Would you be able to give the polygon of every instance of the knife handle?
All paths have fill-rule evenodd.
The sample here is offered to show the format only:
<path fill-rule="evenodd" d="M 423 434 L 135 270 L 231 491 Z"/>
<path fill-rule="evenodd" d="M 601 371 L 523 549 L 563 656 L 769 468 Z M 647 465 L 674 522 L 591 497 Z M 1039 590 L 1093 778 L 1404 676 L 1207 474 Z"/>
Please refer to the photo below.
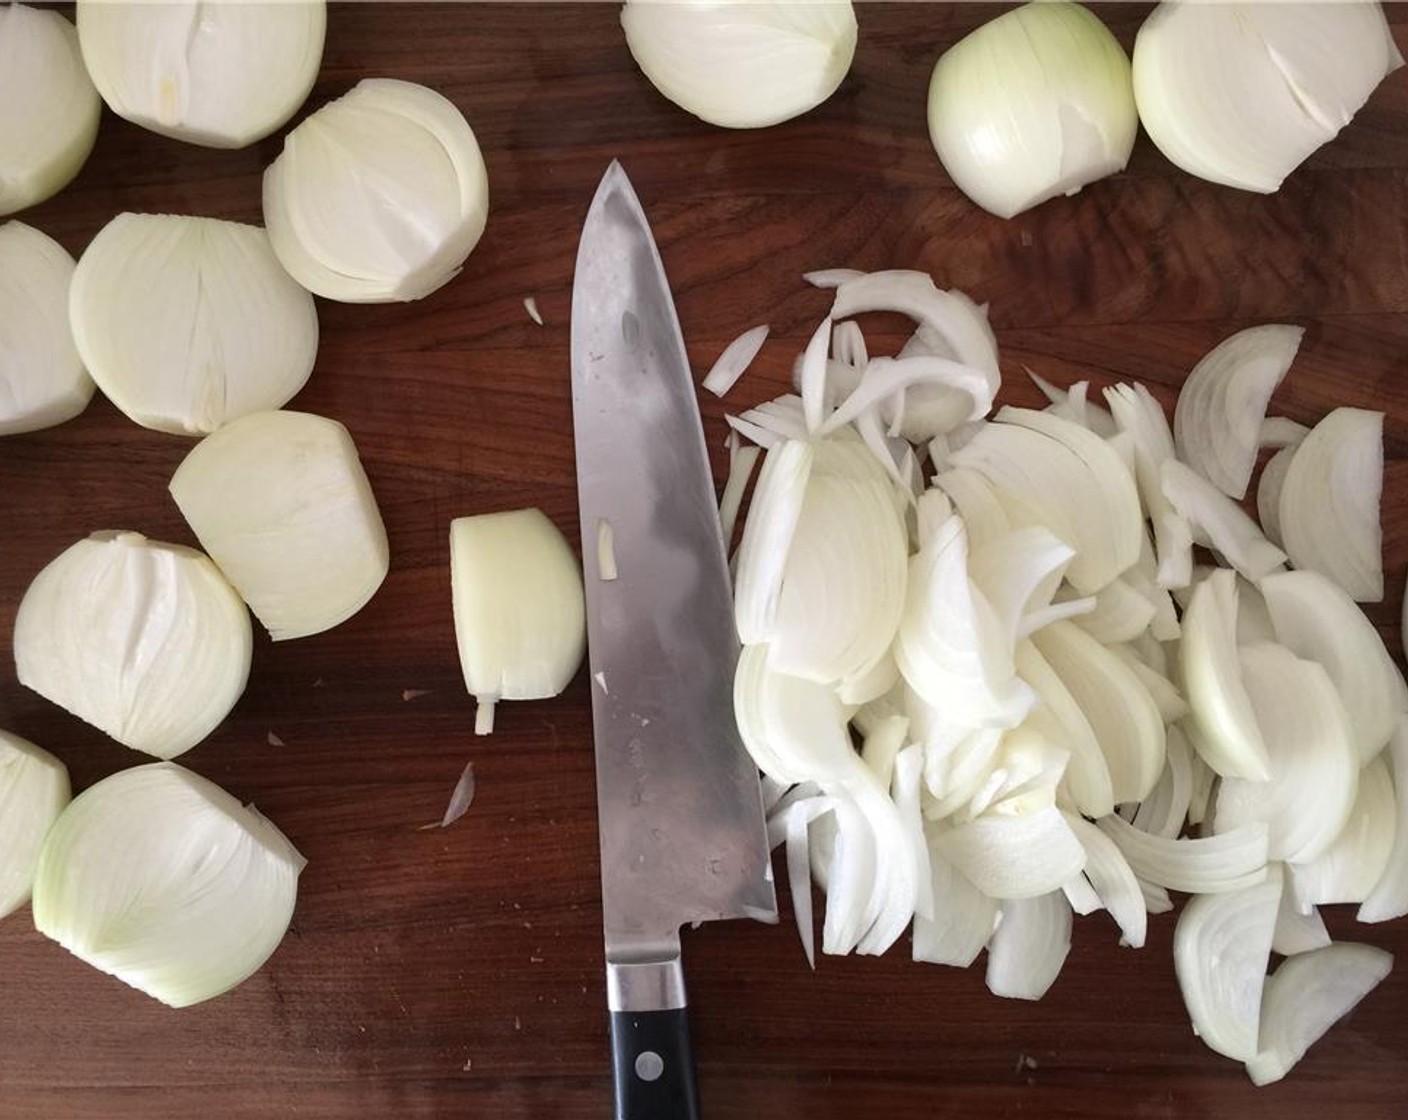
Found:
<path fill-rule="evenodd" d="M 611 1040 L 615 1089 L 615 1120 L 698 1120 L 699 1110 L 693 1058 L 686 1007 L 665 1010 L 611 1011 Z"/>

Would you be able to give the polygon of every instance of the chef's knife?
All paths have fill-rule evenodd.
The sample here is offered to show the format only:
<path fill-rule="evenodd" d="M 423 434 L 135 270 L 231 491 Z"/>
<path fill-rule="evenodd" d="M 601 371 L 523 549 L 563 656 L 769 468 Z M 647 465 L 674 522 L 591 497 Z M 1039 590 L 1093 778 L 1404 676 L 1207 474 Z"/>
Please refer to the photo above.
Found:
<path fill-rule="evenodd" d="M 776 918 L 758 776 L 740 741 L 733 714 L 732 682 L 738 654 L 725 552 L 696 396 L 669 287 L 648 223 L 623 168 L 610 164 L 587 215 L 576 262 L 571 325 L 572 384 L 594 723 L 607 983 L 617 1120 L 692 1120 L 698 1115 L 680 950 L 681 925 L 737 917 Z"/>

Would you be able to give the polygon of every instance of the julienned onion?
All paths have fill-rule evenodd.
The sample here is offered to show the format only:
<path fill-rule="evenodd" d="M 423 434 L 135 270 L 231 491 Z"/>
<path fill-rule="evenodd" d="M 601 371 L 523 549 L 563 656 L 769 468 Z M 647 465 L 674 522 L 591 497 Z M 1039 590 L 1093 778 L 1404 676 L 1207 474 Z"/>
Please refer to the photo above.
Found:
<path fill-rule="evenodd" d="M 77 30 L 61 13 L 12 3 L 0 10 L 0 217 L 50 198 L 74 178 L 89 156 L 96 138 L 102 104 L 81 58 Z"/>
<path fill-rule="evenodd" d="M 666 98 L 708 123 L 730 128 L 756 128 L 775 124 L 805 113 L 829 98 L 849 70 L 856 45 L 857 26 L 851 0 L 804 0 L 800 2 L 754 2 L 750 0 L 684 0 L 628 0 L 620 14 L 629 49 L 646 77 Z"/>
<path fill-rule="evenodd" d="M 450 552 L 454 618 L 459 654 L 467 689 L 478 700 L 477 734 L 492 732 L 497 701 L 542 699 L 559 694 L 579 669 L 585 647 L 585 611 L 581 575 L 576 558 L 558 528 L 539 509 L 522 510 L 460 518 L 450 524 Z M 622 558 L 622 571 L 628 571 L 629 558 Z"/>
<path fill-rule="evenodd" d="M 1262 193 L 1274 192 L 1298 165 L 1340 131 L 1363 105 L 1382 79 L 1403 63 L 1378 3 L 1267 4 L 1251 2 L 1210 4 L 1167 2 L 1160 4 L 1138 32 L 1133 57 L 1133 79 L 1140 120 L 1158 148 L 1180 168 L 1211 181 Z"/>
<path fill-rule="evenodd" d="M 253 642 L 247 609 L 213 563 L 203 554 L 181 546 L 150 541 L 133 532 L 100 532 L 71 546 L 36 575 L 20 602 L 14 629 L 15 665 L 20 682 L 129 747 L 160 758 L 173 758 L 199 743 L 223 720 L 245 689 Z"/>
<path fill-rule="evenodd" d="M 326 22 L 325 0 L 202 3 L 197 0 L 167 0 L 161 4 L 115 0 L 80 0 L 75 14 L 85 64 L 102 97 L 117 115 L 166 136 L 216 148 L 242 148 L 274 132 L 293 115 L 311 91 L 321 62 Z"/>
<path fill-rule="evenodd" d="M 1330 944 L 1316 904 L 1361 900 L 1361 921 L 1384 921 L 1408 910 L 1408 692 L 1372 627 L 1345 592 L 1314 571 L 1295 571 L 1233 499 L 1250 451 L 1282 444 L 1298 457 L 1315 434 L 1262 416 L 1299 336 L 1293 331 L 1248 332 L 1213 353 L 1182 399 L 1181 441 L 1210 477 L 1181 461 L 1163 406 L 1141 385 L 1108 388 L 1109 413 L 1090 400 L 1088 383 L 1065 389 L 1036 380 L 1051 406 L 986 414 L 998 389 L 997 358 L 983 309 L 918 273 L 829 270 L 808 277 L 838 296 L 793 368 L 797 390 L 730 419 L 732 474 L 721 517 L 735 514 L 749 475 L 739 436 L 767 449 L 736 556 L 735 619 L 743 642 L 733 700 L 742 738 L 765 777 L 773 844 L 784 845 L 804 951 L 813 959 L 809 875 L 825 893 L 824 952 L 884 952 L 913 920 L 915 959 L 968 966 L 986 946 L 990 990 L 1013 998 L 1037 998 L 1055 982 L 1069 947 L 1072 915 L 1106 910 L 1126 945 L 1144 944 L 1150 916 L 1174 910 L 1170 890 L 1197 893 L 1178 926 L 1177 974 L 1195 1024 L 1213 1047 L 1269 1069 L 1292 1062 L 1333 1018 L 1288 1016 L 1281 1041 L 1259 1028 L 1268 953 L 1307 953 Z M 897 311 L 918 328 L 896 357 L 875 354 L 852 315 Z M 1306 486 L 1332 486 L 1347 440 L 1336 437 L 1304 459 Z M 838 479 L 867 481 L 872 509 L 827 499 L 827 532 L 807 522 Z M 909 562 L 894 615 L 895 578 L 884 571 L 897 518 Z M 1195 540 L 1234 569 L 1193 565 Z M 1206 399 L 1220 402 L 1227 428 L 1211 431 Z M 1377 493 L 1378 479 L 1358 461 L 1355 486 Z M 1267 339 L 1285 344 L 1268 368 Z M 926 488 L 921 454 L 936 472 Z"/>
<path fill-rule="evenodd" d="M 68 771 L 60 761 L 47 752 L 16 735 L 0 730 L 0 918 L 5 917 L 29 899 L 42 844 L 52 825 L 69 801 L 70 787 Z"/>
<path fill-rule="evenodd" d="M 207 437 L 187 455 L 170 482 L 172 496 L 200 542 L 276 641 L 320 633 L 351 617 L 373 596 L 388 572 L 389 556 L 386 534 L 375 499 L 349 432 L 336 421 L 301 412 L 273 411 L 246 415 Z"/>
<path fill-rule="evenodd" d="M 81 959 L 171 1007 L 185 1007 L 218 996 L 242 982 L 263 965 L 284 937 L 295 907 L 298 877 L 306 862 L 275 825 L 209 781 L 173 763 L 162 762 L 122 771 L 93 785 L 70 804 L 48 834 L 35 876 L 33 909 L 36 928 Z"/>
<path fill-rule="evenodd" d="M 298 392 L 312 371 L 318 344 L 318 323 L 313 299 L 281 269 L 263 228 L 210 218 L 123 213 L 108 223 L 83 252 L 71 285 L 70 314 L 75 342 L 95 382 L 119 409 L 143 426 L 180 434 L 205 434 L 242 415 L 281 406 Z"/>
<path fill-rule="evenodd" d="M 304 287 L 325 298 L 357 303 L 420 300 L 456 276 L 484 231 L 488 208 L 488 175 L 473 132 L 458 108 L 439 93 L 414 83 L 390 79 L 365 79 L 342 97 L 323 106 L 286 135 L 282 152 L 266 171 L 263 182 L 263 212 L 271 243 L 285 269 Z"/>
<path fill-rule="evenodd" d="M 41 232 L 16 220 L 0 225 L 0 355 L 0 436 L 45 428 L 73 418 L 85 409 L 95 389 L 74 344 L 68 314 L 70 284 L 76 264 L 60 244 Z"/>
<path fill-rule="evenodd" d="M 1076 193 L 1084 186 L 1125 168 L 1138 127 L 1128 55 L 1101 21 L 1081 5 L 1061 0 L 1023 5 L 983 25 L 946 51 L 935 65 L 927 97 L 930 137 L 946 170 L 969 198 L 990 212 L 1006 219 L 1058 195 Z"/>

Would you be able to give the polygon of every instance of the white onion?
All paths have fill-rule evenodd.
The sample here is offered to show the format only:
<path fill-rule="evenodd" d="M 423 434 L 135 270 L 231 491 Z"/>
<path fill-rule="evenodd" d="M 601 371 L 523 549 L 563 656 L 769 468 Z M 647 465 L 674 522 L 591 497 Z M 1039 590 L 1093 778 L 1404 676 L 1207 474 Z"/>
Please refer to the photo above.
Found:
<path fill-rule="evenodd" d="M 1382 533 L 1380 525 L 1380 502 L 1383 479 L 1382 413 L 1350 408 L 1338 408 L 1329 413 L 1298 446 L 1285 473 L 1279 499 L 1279 520 L 1285 549 L 1295 567 L 1315 570 L 1335 581 L 1358 602 L 1380 602 L 1383 597 Z"/>
<path fill-rule="evenodd" d="M 133 532 L 101 532 L 73 544 L 36 576 L 21 600 L 14 628 L 15 665 L 20 682 L 131 748 L 162 758 L 173 758 L 199 743 L 221 722 L 243 692 L 250 668 L 252 641 L 248 610 L 212 562 L 205 555 L 182 546 L 151 541 Z"/>
<path fill-rule="evenodd" d="M 391 79 L 365 79 L 344 96 L 323 106 L 287 134 L 281 154 L 266 170 L 263 183 L 263 212 L 271 243 L 285 269 L 304 287 L 326 298 L 355 303 L 405 301 L 423 298 L 456 276 L 485 229 L 488 209 L 488 175 L 472 130 L 454 103 L 422 85 Z"/>
<path fill-rule="evenodd" d="M 762 464 L 738 550 L 735 583 L 735 621 L 740 639 L 745 645 L 766 642 L 774 630 L 786 561 L 801 513 L 814 458 L 813 446 L 804 439 L 780 441 L 769 448 Z"/>
<path fill-rule="evenodd" d="M 1263 532 L 1269 540 L 1278 545 L 1284 544 L 1280 521 L 1280 499 L 1286 476 L 1299 443 L 1280 448 L 1267 462 L 1262 471 L 1257 490 L 1257 514 Z"/>
<path fill-rule="evenodd" d="M 1125 943 L 1134 948 L 1142 947 L 1146 941 L 1148 915 L 1138 881 L 1125 855 L 1109 836 L 1092 823 L 1069 813 L 1066 818 L 1086 852 L 1087 858 L 1084 871 L 1104 907 L 1119 926 Z"/>
<path fill-rule="evenodd" d="M 1395 793 L 1387 765 L 1381 756 L 1360 769 L 1357 796 L 1343 828 L 1328 848 L 1313 860 L 1287 866 L 1295 896 L 1301 907 L 1364 902 L 1380 879 L 1389 862 L 1398 826 Z"/>
<path fill-rule="evenodd" d="M 1403 63 L 1378 3 L 1164 3 L 1146 20 L 1137 37 L 1133 57 L 1133 82 L 1140 120 L 1159 149 L 1180 168 L 1211 181 L 1262 193 L 1275 192 L 1289 173 L 1348 123 L 1385 75 Z"/>
<path fill-rule="evenodd" d="M 1264 823 L 1256 822 L 1231 831 L 1201 838 L 1174 839 L 1148 834 L 1134 827 L 1117 815 L 1113 814 L 1096 822 L 1115 842 L 1139 878 L 1167 889 L 1210 894 L 1242 889 L 1264 881 L 1268 854 L 1268 830 Z"/>
<path fill-rule="evenodd" d="M 937 831 L 931 830 L 928 837 L 933 905 L 932 917 L 916 916 L 914 920 L 912 956 L 914 960 L 965 968 L 971 965 L 990 940 L 998 919 L 999 903 L 978 889 L 944 857 Z"/>
<path fill-rule="evenodd" d="M 76 15 L 84 62 L 103 99 L 118 116 L 166 136 L 216 148 L 242 148 L 276 131 L 296 112 L 311 91 L 321 63 L 326 23 L 325 0 L 202 3 L 197 0 L 164 0 L 158 3 L 79 0 Z"/>
<path fill-rule="evenodd" d="M 701 382 L 702 387 L 719 397 L 723 397 L 733 386 L 746 370 L 758 353 L 769 332 L 768 326 L 764 324 L 746 331 L 727 346 Z"/>
<path fill-rule="evenodd" d="M 1164 493 L 1178 514 L 1187 520 L 1193 531 L 1193 541 L 1211 548 L 1247 579 L 1254 583 L 1281 566 L 1287 556 L 1266 538 L 1248 515 L 1233 501 L 1200 475 L 1176 459 L 1168 459 L 1161 467 L 1161 477 Z"/>
<path fill-rule="evenodd" d="M 1030 639 L 1017 643 L 1016 664 L 1020 678 L 1038 694 L 1039 702 L 1028 717 L 1029 722 L 1052 741 L 1065 745 L 1070 755 L 1065 774 L 1070 795 L 1080 812 L 1093 817 L 1103 817 L 1114 811 L 1114 797 L 1110 768 L 1092 726 L 1069 689 Z"/>
<path fill-rule="evenodd" d="M 1192 535 L 1186 520 L 1176 512 L 1163 490 L 1162 467 L 1175 454 L 1174 439 L 1163 408 L 1144 386 L 1122 384 L 1104 390 L 1114 423 L 1132 441 L 1138 487 L 1145 513 L 1153 524 L 1158 562 L 1155 576 L 1160 587 L 1171 588 L 1187 586 L 1192 564 Z"/>
<path fill-rule="evenodd" d="M 260 227 L 207 218 L 124 213 L 110 221 L 88 246 L 78 264 L 71 286 L 70 313 L 75 344 L 96 383 L 119 409 L 143 426 L 180 434 L 208 433 L 238 416 L 282 406 L 302 388 L 312 369 L 317 352 L 318 324 L 313 299 L 284 273 Z"/>
<path fill-rule="evenodd" d="M 84 411 L 95 388 L 75 347 L 69 323 L 69 290 L 76 263 L 62 246 L 38 230 L 15 220 L 0 225 L 0 355 L 0 436 L 37 430 L 64 422 Z M 0 13 L 0 27 L 6 17 Z"/>
<path fill-rule="evenodd" d="M 802 115 L 828 98 L 838 87 L 851 65 L 858 29 L 850 0 L 809 0 L 777 3 L 748 0 L 628 0 L 620 14 L 630 52 L 650 82 L 670 101 L 710 124 L 731 128 L 759 128 Z"/>
<path fill-rule="evenodd" d="M 1064 894 L 1058 890 L 1037 897 L 1004 901 L 1000 921 L 990 941 L 986 983 L 992 993 L 1001 997 L 1034 1000 L 1044 996 L 1059 974 L 1071 947 L 1072 910 Z"/>
<path fill-rule="evenodd" d="M 1388 744 L 1386 755 L 1390 762 L 1392 782 L 1395 795 L 1395 826 L 1393 844 L 1385 867 L 1377 882 L 1357 912 L 1359 922 L 1378 923 L 1408 914 L 1408 720 L 1401 720 Z"/>
<path fill-rule="evenodd" d="M 0 10 L 0 217 L 50 198 L 74 178 L 88 158 L 96 138 L 102 104 L 82 61 L 76 29 L 61 13 L 12 3 Z"/>
<path fill-rule="evenodd" d="M 1330 937 L 1319 911 L 1313 906 L 1308 906 L 1303 914 L 1296 902 L 1294 883 L 1283 878 L 1283 889 L 1272 944 L 1272 951 L 1284 956 L 1289 956 L 1323 947 L 1331 943 Z"/>
<path fill-rule="evenodd" d="M 1186 379 L 1178 397 L 1174 425 L 1179 457 L 1229 497 L 1240 499 L 1245 495 L 1256 459 L 1265 412 L 1271 396 L 1285 376 L 1299 348 L 1304 332 L 1302 327 L 1273 324 L 1241 330 L 1220 343 L 1199 361 Z"/>
<path fill-rule="evenodd" d="M 0 918 L 4 918 L 29 899 L 40 852 L 46 835 L 70 799 L 69 775 L 63 764 L 52 755 L 19 736 L 0 730 Z"/>
<path fill-rule="evenodd" d="M 185 458 L 170 481 L 169 490 L 200 542 L 276 641 L 319 633 L 349 618 L 372 597 L 387 573 L 389 560 L 386 534 L 376 502 L 348 431 L 335 421 L 300 412 L 276 411 L 251 414 L 229 423 L 200 442 Z"/>
<path fill-rule="evenodd" d="M 987 813 L 939 834 L 937 841 L 941 855 L 981 891 L 997 899 L 1031 898 L 1054 891 L 1085 867 L 1086 852 L 1058 808 L 1053 806 L 1028 814 Z"/>
<path fill-rule="evenodd" d="M 171 1007 L 187 1007 L 231 990 L 262 966 L 280 942 L 292 918 L 303 858 L 272 823 L 207 780 L 173 763 L 155 763 L 119 772 L 91 787 L 73 801 L 48 834 L 35 879 L 33 907 L 36 928 L 81 959 Z"/>
<path fill-rule="evenodd" d="M 946 170 L 969 198 L 998 217 L 1009 218 L 1055 196 L 1073 194 L 1089 183 L 1125 168 L 1138 129 L 1129 58 L 1099 19 L 1077 3 L 1030 3 L 991 20 L 948 49 L 935 66 L 928 91 L 929 135 Z"/>

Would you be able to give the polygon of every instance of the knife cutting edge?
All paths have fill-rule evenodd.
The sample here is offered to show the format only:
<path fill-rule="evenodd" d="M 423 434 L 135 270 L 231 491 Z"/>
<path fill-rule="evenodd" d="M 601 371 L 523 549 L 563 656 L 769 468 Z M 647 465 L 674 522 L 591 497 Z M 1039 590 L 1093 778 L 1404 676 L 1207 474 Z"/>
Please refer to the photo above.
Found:
<path fill-rule="evenodd" d="M 586 217 L 576 262 L 571 319 L 572 386 L 594 725 L 607 987 L 617 1120 L 687 1120 L 698 1115 L 678 930 L 683 924 L 742 917 L 777 920 L 758 774 L 739 739 L 731 694 L 738 652 L 725 550 L 695 389 L 667 279 L 646 217 L 622 167 L 611 163 Z"/>

